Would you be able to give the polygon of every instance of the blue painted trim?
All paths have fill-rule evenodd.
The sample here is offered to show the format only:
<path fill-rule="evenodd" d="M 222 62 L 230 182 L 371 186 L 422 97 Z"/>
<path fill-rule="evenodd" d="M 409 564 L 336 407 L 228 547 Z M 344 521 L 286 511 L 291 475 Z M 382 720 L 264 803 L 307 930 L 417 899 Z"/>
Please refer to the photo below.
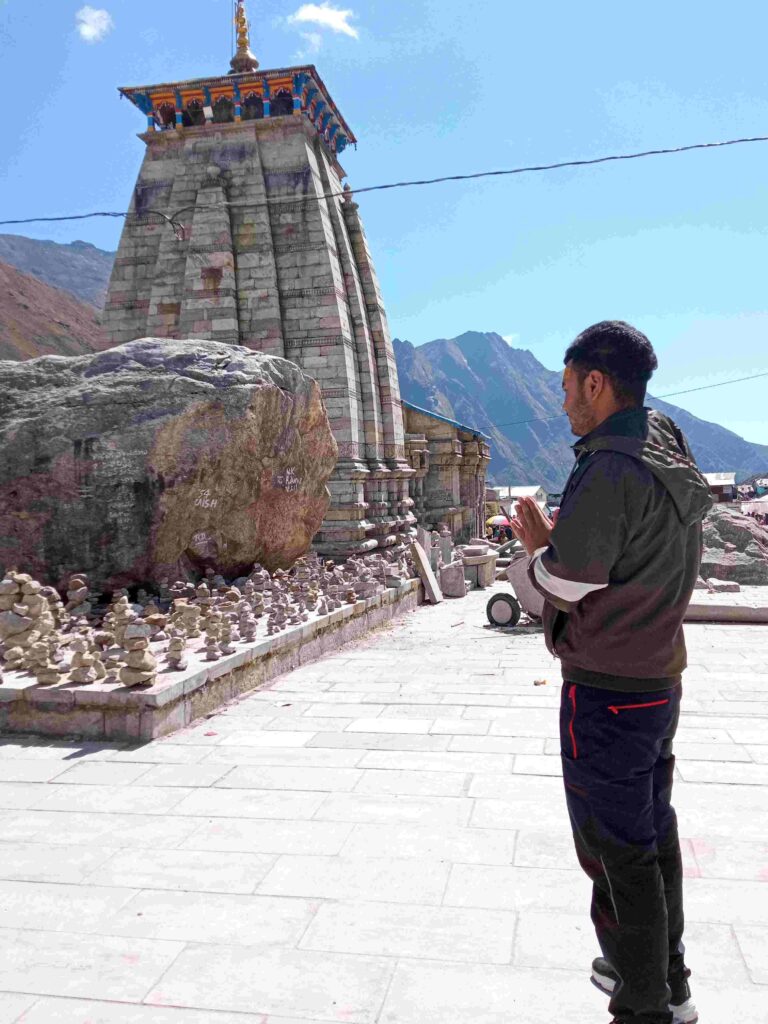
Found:
<path fill-rule="evenodd" d="M 490 440 L 490 436 L 483 433 L 476 428 L 466 425 L 442 415 L 415 405 L 406 401 L 402 401 L 403 406 L 461 429 L 467 432 L 472 433 L 480 437 Z"/>
<path fill-rule="evenodd" d="M 150 115 L 152 112 L 152 103 L 151 99 L 147 93 L 136 93 L 133 98 L 135 103 L 143 114 Z"/>

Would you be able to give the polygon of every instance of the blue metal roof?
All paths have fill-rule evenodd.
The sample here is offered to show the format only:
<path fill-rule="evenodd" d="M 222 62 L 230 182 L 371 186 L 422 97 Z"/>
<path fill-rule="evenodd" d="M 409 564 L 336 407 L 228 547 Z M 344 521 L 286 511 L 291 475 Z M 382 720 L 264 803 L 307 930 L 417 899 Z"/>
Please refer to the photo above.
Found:
<path fill-rule="evenodd" d="M 449 424 L 462 430 L 476 435 L 490 441 L 491 437 L 475 428 L 466 425 L 430 410 L 419 407 L 409 402 L 402 401 L 402 405 L 415 411 Z"/>

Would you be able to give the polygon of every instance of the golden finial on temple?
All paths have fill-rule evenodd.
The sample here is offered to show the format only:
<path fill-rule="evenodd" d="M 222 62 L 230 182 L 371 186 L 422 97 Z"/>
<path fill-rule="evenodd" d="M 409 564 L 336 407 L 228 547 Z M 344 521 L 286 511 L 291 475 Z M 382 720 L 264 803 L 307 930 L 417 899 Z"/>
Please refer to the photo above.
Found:
<path fill-rule="evenodd" d="M 259 62 L 250 50 L 249 27 L 246 16 L 244 0 L 237 0 L 235 20 L 237 39 L 237 48 L 231 63 L 232 74 L 254 71 L 259 67 Z"/>

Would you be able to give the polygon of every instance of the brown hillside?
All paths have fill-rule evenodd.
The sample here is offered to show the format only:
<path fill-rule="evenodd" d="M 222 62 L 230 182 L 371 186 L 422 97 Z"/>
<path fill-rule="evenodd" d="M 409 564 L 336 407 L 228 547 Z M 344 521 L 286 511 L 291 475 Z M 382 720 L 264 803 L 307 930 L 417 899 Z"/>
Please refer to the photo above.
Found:
<path fill-rule="evenodd" d="M 48 354 L 70 356 L 87 354 L 110 347 L 93 308 L 79 301 L 66 292 L 50 286 L 4 263 L 0 263 L 0 360 L 25 360 Z"/>

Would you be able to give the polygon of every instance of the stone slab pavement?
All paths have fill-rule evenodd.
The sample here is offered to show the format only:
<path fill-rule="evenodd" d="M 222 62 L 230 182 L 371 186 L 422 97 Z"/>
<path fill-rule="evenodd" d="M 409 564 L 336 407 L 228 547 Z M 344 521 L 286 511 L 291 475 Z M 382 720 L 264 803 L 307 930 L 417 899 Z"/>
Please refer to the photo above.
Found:
<path fill-rule="evenodd" d="M 597 951 L 588 916 L 589 887 L 572 852 L 561 788 L 557 735 L 558 672 L 537 631 L 491 631 L 484 619 L 488 591 L 418 611 L 312 665 L 297 670 L 185 731 L 138 747 L 13 737 L 0 741 L 0 1024 L 554 1024 L 608 1024 L 606 1001 L 588 982 L 589 963 Z M 676 794 L 685 856 L 689 956 L 702 1023 L 768 1022 L 768 626 L 689 625 L 691 660 L 679 737 Z"/>

